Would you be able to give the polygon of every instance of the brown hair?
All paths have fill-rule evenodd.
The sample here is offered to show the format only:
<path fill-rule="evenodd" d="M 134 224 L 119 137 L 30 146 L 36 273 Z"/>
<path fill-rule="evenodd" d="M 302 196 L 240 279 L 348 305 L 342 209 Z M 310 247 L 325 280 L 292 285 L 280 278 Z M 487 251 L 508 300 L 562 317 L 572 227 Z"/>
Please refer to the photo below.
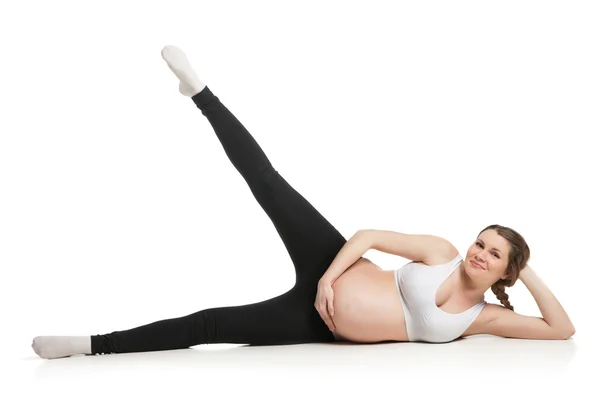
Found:
<path fill-rule="evenodd" d="M 503 306 L 514 311 L 514 307 L 510 303 L 507 295 L 505 291 L 505 287 L 511 287 L 518 281 L 520 271 L 525 267 L 530 257 L 530 250 L 528 245 L 523 236 L 511 228 L 500 225 L 495 224 L 485 227 L 480 233 L 490 229 L 494 230 L 497 234 L 505 239 L 509 242 L 510 246 L 508 258 L 508 264 L 505 273 L 509 273 L 508 279 L 500 279 L 491 286 L 491 289 Z"/>

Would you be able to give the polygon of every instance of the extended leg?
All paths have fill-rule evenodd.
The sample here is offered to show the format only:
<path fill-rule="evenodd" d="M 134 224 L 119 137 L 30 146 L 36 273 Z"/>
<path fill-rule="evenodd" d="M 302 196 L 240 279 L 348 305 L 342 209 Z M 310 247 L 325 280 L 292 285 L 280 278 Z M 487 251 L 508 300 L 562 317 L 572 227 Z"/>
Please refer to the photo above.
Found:
<path fill-rule="evenodd" d="M 39 356 L 47 359 L 60 358 L 78 354 L 98 354 L 121 353 L 182 349 L 201 344 L 223 343 L 259 345 L 273 345 L 335 342 L 336 338 L 323 321 L 313 305 L 317 289 L 315 284 L 306 283 L 295 285 L 292 289 L 281 295 L 265 301 L 246 305 L 205 309 L 182 317 L 161 320 L 130 329 L 89 336 L 43 336 L 34 338 L 32 347 Z"/>
<path fill-rule="evenodd" d="M 127 330 L 92 336 L 91 345 L 92 354 L 121 353 L 182 349 L 201 344 L 223 343 L 259 345 L 276 345 L 321 342 L 334 342 L 335 338 L 321 319 L 313 305 L 314 295 L 311 290 L 295 287 L 286 293 L 271 299 L 257 303 L 247 305 L 206 309 L 183 317 L 163 320 Z"/>

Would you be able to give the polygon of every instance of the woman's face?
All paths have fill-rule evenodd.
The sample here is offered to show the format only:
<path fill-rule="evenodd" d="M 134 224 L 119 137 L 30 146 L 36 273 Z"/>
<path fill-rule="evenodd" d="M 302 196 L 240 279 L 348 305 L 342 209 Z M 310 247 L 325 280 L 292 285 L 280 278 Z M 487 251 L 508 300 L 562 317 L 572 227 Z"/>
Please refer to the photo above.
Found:
<path fill-rule="evenodd" d="M 471 274 L 491 274 L 499 279 L 508 277 L 508 274 L 505 274 L 508 263 L 508 257 L 510 246 L 509 242 L 491 229 L 481 233 L 473 244 L 468 249 L 466 260 L 466 270 Z M 479 264 L 482 268 L 473 265 L 472 262 Z"/>

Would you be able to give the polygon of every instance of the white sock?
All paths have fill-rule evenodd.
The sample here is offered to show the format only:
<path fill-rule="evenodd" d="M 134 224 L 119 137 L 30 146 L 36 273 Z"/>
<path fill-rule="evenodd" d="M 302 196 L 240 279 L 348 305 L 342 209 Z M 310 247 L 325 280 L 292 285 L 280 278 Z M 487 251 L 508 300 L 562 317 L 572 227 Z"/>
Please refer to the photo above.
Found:
<path fill-rule="evenodd" d="M 186 96 L 191 97 L 200 92 L 206 85 L 202 82 L 201 82 L 193 68 L 191 66 L 184 52 L 176 46 L 168 45 L 162 49 L 161 54 L 168 66 L 180 81 L 179 88 L 180 93 Z"/>
<path fill-rule="evenodd" d="M 32 347 L 37 355 L 46 359 L 51 359 L 71 356 L 77 354 L 91 354 L 91 336 L 40 336 L 33 339 Z"/>

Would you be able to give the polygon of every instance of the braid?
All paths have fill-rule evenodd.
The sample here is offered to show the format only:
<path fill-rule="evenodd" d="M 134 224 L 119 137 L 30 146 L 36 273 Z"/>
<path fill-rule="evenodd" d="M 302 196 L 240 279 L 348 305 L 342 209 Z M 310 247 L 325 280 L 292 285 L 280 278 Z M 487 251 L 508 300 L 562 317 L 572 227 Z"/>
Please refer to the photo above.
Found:
<path fill-rule="evenodd" d="M 505 286 L 501 281 L 503 280 L 499 280 L 491 286 L 491 289 L 503 306 L 511 310 L 512 311 L 514 311 L 514 308 L 510 303 L 508 299 L 508 294 L 506 294 L 505 290 Z"/>

